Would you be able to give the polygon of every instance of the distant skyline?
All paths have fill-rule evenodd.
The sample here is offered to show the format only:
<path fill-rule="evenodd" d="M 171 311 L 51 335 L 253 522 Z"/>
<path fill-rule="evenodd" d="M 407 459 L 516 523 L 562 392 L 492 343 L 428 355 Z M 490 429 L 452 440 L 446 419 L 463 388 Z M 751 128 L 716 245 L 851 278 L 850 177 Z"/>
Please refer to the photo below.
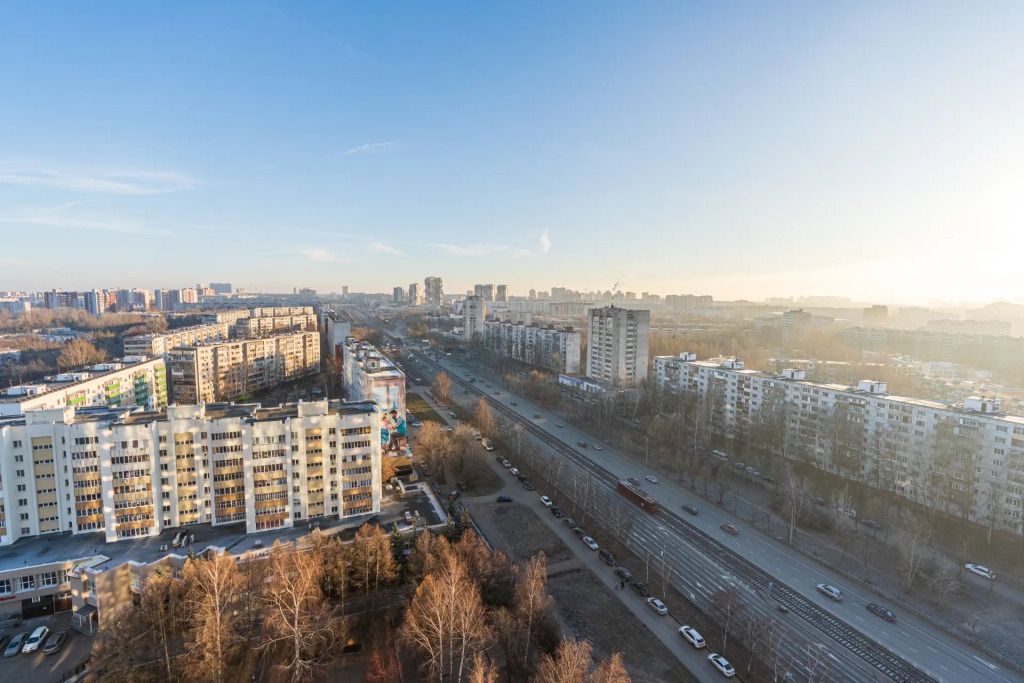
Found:
<path fill-rule="evenodd" d="M 585 2 L 488 4 L 185 2 L 172 5 L 56 2 L 0 4 L 0 289 L 182 286 L 212 279 L 267 292 L 294 288 L 380 292 L 440 274 L 448 292 L 461 292 L 479 282 L 508 283 L 511 294 L 552 287 L 706 294 L 727 300 L 829 294 L 871 302 L 1022 301 L 1024 284 L 1019 265 L 1024 246 L 1024 73 L 1024 4 L 973 6 L 961 3 L 774 3 L 599 5 Z"/>

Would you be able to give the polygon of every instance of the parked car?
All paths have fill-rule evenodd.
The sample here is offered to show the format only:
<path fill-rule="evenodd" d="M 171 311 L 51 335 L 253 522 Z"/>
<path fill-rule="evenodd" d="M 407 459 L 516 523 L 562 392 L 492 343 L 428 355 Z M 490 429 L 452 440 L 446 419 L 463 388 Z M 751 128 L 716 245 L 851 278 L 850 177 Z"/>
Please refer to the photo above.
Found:
<path fill-rule="evenodd" d="M 66 632 L 58 632 L 50 635 L 43 646 L 42 651 L 45 654 L 52 654 L 58 652 L 63 645 L 67 637 Z"/>
<path fill-rule="evenodd" d="M 742 470 L 745 468 L 745 464 L 741 462 L 737 462 L 732 465 L 737 469 Z"/>
<path fill-rule="evenodd" d="M 549 508 L 553 507 L 553 503 L 549 497 L 545 496 L 541 496 L 540 499 L 542 503 L 544 506 Z"/>
<path fill-rule="evenodd" d="M 459 482 L 456 482 L 457 487 L 460 491 L 465 492 L 469 489 L 466 483 L 461 481 L 457 481 Z"/>
<path fill-rule="evenodd" d="M 683 638 L 687 640 L 696 649 L 701 649 L 706 646 L 706 642 L 700 633 L 690 626 L 686 625 L 679 628 L 679 632 Z"/>
<path fill-rule="evenodd" d="M 576 527 L 576 523 L 575 522 L 572 518 L 566 517 L 561 521 L 567 526 L 571 529 L 575 528 Z"/>
<path fill-rule="evenodd" d="M 599 550 L 599 546 L 593 538 L 589 536 L 584 536 L 582 539 L 585 545 L 586 544 L 591 550 L 595 551 Z"/>
<path fill-rule="evenodd" d="M 564 514 L 562 510 L 558 507 L 552 507 L 551 510 L 552 514 L 557 518 L 562 518 Z"/>
<path fill-rule="evenodd" d="M 660 600 L 653 597 L 649 597 L 646 601 L 649 607 L 658 614 L 663 616 L 668 614 L 668 610 L 666 605 Z"/>
<path fill-rule="evenodd" d="M 509 503 L 513 502 L 513 499 L 509 496 L 505 495 L 501 495 L 497 497 L 497 502 L 502 503 Z"/>
<path fill-rule="evenodd" d="M 460 492 L 456 490 L 452 491 L 449 495 L 449 500 L 453 501 L 457 500 L 460 496 Z"/>
<path fill-rule="evenodd" d="M 895 618 L 892 612 L 882 606 L 872 603 L 867 603 L 866 608 L 872 613 L 889 622 L 894 622 Z"/>
<path fill-rule="evenodd" d="M 685 504 L 681 508 L 686 512 L 692 515 L 698 515 L 698 509 L 691 505 Z"/>
<path fill-rule="evenodd" d="M 647 481 L 653 484 L 658 484 L 658 479 L 653 475 L 647 475 L 645 478 Z"/>
<path fill-rule="evenodd" d="M 731 664 L 722 656 L 716 653 L 712 653 L 707 656 L 707 661 L 713 665 L 726 678 L 735 676 L 735 670 Z"/>
<path fill-rule="evenodd" d="M 520 472 L 519 471 L 518 469 L 514 467 L 509 467 L 509 472 L 514 476 L 518 476 Z"/>
<path fill-rule="evenodd" d="M 823 497 L 819 496 L 814 496 L 813 499 L 814 503 L 820 506 L 826 506 L 827 504 L 826 500 Z"/>
<path fill-rule="evenodd" d="M 572 529 L 573 534 L 582 539 L 586 534 L 586 533 L 581 527 L 575 526 Z"/>
<path fill-rule="evenodd" d="M 22 653 L 27 654 L 37 651 L 42 646 L 50 632 L 48 627 L 44 626 L 37 627 L 26 640 L 22 648 Z"/>
<path fill-rule="evenodd" d="M 732 535 L 738 535 L 739 531 L 738 528 L 731 524 L 726 523 L 721 525 L 719 527 Z"/>
<path fill-rule="evenodd" d="M 841 590 L 828 584 L 821 583 L 816 586 L 818 591 L 838 602 L 842 600 L 843 596 Z"/>
<path fill-rule="evenodd" d="M 760 473 L 756 468 L 749 466 L 746 469 L 747 473 L 754 477 L 759 477 Z"/>
<path fill-rule="evenodd" d="M 774 479 L 772 476 L 768 475 L 761 475 L 761 479 L 769 483 L 774 483 Z"/>
<path fill-rule="evenodd" d="M 997 577 L 994 572 L 985 566 L 968 563 L 969 564 L 965 564 L 965 568 L 969 571 L 985 578 L 993 580 Z"/>
<path fill-rule="evenodd" d="M 14 656 L 20 653 L 25 641 L 29 635 L 28 631 L 16 635 L 11 639 L 4 651 L 3 655 L 5 658 Z"/>
<path fill-rule="evenodd" d="M 533 491 L 535 490 L 535 486 L 528 480 L 522 482 L 523 484 L 524 489 L 528 491 Z"/>
<path fill-rule="evenodd" d="M 615 569 L 615 574 L 622 580 L 628 582 L 633 582 L 634 578 L 630 571 L 623 567 L 619 567 Z"/>
<path fill-rule="evenodd" d="M 633 590 L 637 593 L 642 597 L 646 597 L 650 596 L 649 590 L 644 583 L 635 581 L 630 584 Z"/>
<path fill-rule="evenodd" d="M 614 558 L 612 554 L 607 550 L 603 549 L 599 551 L 599 556 L 608 566 L 614 566 L 616 563 Z"/>
<path fill-rule="evenodd" d="M 5 635 L 0 635 L 0 651 L 5 649 L 10 639 L 10 635 L 3 634 Z"/>

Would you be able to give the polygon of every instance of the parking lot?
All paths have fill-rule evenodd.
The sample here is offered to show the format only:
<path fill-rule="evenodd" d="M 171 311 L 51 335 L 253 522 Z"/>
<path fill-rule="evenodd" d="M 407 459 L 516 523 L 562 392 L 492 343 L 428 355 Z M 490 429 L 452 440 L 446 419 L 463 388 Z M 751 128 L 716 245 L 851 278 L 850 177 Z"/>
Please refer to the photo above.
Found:
<path fill-rule="evenodd" d="M 29 633 L 39 626 L 46 626 L 53 632 L 65 631 L 68 637 L 63 646 L 58 652 L 46 655 L 40 652 L 27 655 L 20 654 L 7 658 L 0 658 L 0 680 L 12 682 L 50 683 L 60 681 L 62 674 L 72 669 L 88 657 L 93 643 L 93 639 L 70 628 L 71 612 L 67 611 L 48 616 L 23 621 L 19 626 L 5 629 L 0 634 L 13 637 L 20 633 Z"/>

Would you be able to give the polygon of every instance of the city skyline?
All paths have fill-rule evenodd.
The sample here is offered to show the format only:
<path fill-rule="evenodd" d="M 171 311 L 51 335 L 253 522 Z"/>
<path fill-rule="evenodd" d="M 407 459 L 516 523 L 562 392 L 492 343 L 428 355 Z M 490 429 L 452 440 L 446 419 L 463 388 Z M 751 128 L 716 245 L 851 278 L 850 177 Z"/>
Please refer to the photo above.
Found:
<path fill-rule="evenodd" d="M 752 299 L 823 292 L 871 301 L 1014 300 L 1024 295 L 1013 261 L 1024 244 L 1016 189 L 1024 182 L 1021 67 L 1024 52 L 1016 33 L 1024 8 L 1010 5 L 985 14 L 952 5 L 938 13 L 922 5 L 835 7 L 590 7 L 579 4 L 491 7 L 228 5 L 205 9 L 200 23 L 188 7 L 106 8 L 63 3 L 58 11 L 27 5 L 0 8 L 0 89 L 0 232 L 6 289 L 95 287 L 95 263 L 117 259 L 119 281 L 147 288 L 217 276 L 264 291 L 289 291 L 296 281 L 328 293 L 347 283 L 363 291 L 390 291 L 398 271 L 443 273 L 450 283 L 503 281 L 522 292 L 552 271 L 579 289 L 712 293 L 717 299 Z"/>

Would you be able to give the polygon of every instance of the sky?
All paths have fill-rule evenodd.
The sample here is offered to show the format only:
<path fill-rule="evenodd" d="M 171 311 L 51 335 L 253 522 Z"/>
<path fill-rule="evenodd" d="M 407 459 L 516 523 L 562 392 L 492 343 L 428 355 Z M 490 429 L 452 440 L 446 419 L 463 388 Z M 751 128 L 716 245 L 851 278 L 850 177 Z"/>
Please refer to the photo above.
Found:
<path fill-rule="evenodd" d="M 0 290 L 109 287 L 179 287 L 216 280 L 255 290 L 386 291 L 439 274 L 447 292 L 462 292 L 476 283 L 508 283 L 512 295 L 555 286 L 712 295 L 720 299 L 829 294 L 892 303 L 1010 299 L 1024 297 L 1024 3 L 604 2 L 389 3 L 309 2 L 9 2 L 0 3 Z"/>

